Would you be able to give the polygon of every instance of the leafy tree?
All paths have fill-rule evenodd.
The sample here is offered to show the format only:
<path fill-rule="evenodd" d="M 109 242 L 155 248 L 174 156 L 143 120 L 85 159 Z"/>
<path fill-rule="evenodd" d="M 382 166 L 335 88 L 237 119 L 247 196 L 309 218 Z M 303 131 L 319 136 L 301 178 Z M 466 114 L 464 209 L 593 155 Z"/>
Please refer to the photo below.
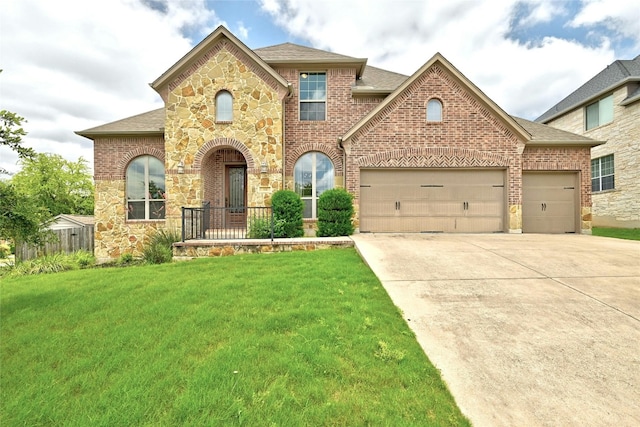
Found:
<path fill-rule="evenodd" d="M 26 135 L 26 133 L 21 126 L 24 118 L 6 110 L 0 110 L 0 145 L 7 146 L 12 150 L 16 152 L 21 159 L 25 159 L 34 158 L 36 154 L 33 149 L 22 145 L 22 137 Z M 5 174 L 9 173 L 4 168 L 0 168 L 0 173 Z"/>
<path fill-rule="evenodd" d="M 34 243 L 39 244 L 43 243 L 51 237 L 51 232 L 45 230 L 42 226 L 50 217 L 45 208 L 37 205 L 32 198 L 21 196 L 12 183 L 0 180 L 0 237 L 18 242 Z"/>
<path fill-rule="evenodd" d="M 94 204 L 94 189 L 91 174 L 86 160 L 80 157 L 77 162 L 68 161 L 59 155 L 39 153 L 33 159 L 27 158 L 20 160 L 22 169 L 11 179 L 18 193 L 34 200 L 37 205 L 44 207 L 51 217 L 61 214 L 93 214 Z"/>

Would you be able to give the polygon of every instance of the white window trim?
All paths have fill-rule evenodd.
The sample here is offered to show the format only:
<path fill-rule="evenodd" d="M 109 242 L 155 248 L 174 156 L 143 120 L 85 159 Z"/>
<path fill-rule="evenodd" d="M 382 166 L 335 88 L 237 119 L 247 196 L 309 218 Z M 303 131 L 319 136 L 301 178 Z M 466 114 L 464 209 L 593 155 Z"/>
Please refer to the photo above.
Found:
<path fill-rule="evenodd" d="M 595 101 L 590 103 L 584 107 L 584 127 L 585 131 L 590 131 L 597 128 L 608 124 L 613 122 L 614 118 L 614 111 L 615 105 L 613 105 L 613 94 L 609 94 L 600 98 Z M 611 111 L 611 120 L 606 122 L 602 122 L 600 118 L 600 113 L 598 119 L 598 124 L 592 127 L 588 127 L 588 108 L 594 105 L 598 105 L 599 109 L 602 101 L 603 101 L 611 97 L 612 110 Z"/>
<path fill-rule="evenodd" d="M 597 177 L 592 176 L 591 179 L 598 179 L 599 185 L 599 190 L 593 190 L 593 182 L 592 185 L 592 193 L 599 193 L 603 192 L 612 191 L 616 189 L 615 182 L 615 157 L 613 153 L 592 159 L 591 160 L 592 162 L 596 160 L 598 161 L 598 168 L 599 172 Z M 613 158 L 612 159 L 613 165 L 613 173 L 605 175 L 602 174 L 602 160 L 609 157 Z M 602 183 L 602 179 L 610 176 L 614 177 L 613 178 L 613 187 L 611 188 L 603 189 L 603 185 Z"/>
<path fill-rule="evenodd" d="M 317 155 L 319 154 L 325 156 L 332 163 L 334 177 L 333 178 L 333 184 L 332 188 L 335 188 L 335 166 L 331 158 L 324 153 L 317 151 L 313 151 L 305 153 L 299 157 L 294 166 L 294 189 L 295 187 L 295 168 L 299 160 L 304 156 L 311 154 L 313 154 L 312 158 L 311 171 L 312 176 L 311 179 L 312 186 L 311 191 L 311 196 L 299 196 L 303 200 L 311 200 L 311 217 L 305 218 L 303 219 L 308 220 L 313 220 L 317 219 L 317 203 L 320 196 L 316 194 L 317 192 Z"/>

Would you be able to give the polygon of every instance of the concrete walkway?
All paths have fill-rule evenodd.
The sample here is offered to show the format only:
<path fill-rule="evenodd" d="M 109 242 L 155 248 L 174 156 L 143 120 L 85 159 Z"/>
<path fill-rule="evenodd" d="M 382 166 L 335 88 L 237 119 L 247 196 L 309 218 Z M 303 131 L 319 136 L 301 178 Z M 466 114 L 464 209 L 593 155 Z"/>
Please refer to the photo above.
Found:
<path fill-rule="evenodd" d="M 480 235 L 360 234 L 352 236 L 358 250 L 379 278 L 415 333 L 419 342 L 448 385 L 460 408 L 476 427 L 492 426 L 640 426 L 640 242 L 628 241 L 583 235 Z"/>

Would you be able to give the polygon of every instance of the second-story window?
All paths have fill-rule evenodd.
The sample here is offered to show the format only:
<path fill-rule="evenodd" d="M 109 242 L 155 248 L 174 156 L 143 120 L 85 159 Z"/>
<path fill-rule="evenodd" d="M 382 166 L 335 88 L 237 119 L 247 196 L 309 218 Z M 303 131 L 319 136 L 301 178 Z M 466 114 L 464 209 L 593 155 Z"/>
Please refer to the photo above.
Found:
<path fill-rule="evenodd" d="M 300 120 L 307 121 L 321 121 L 326 119 L 326 96 L 327 90 L 326 77 L 326 73 L 322 72 L 304 72 L 299 74 L 299 80 Z"/>
<path fill-rule="evenodd" d="M 585 110 L 586 117 L 585 124 L 585 129 L 588 130 L 609 123 L 613 121 L 613 95 L 606 96 L 598 101 L 587 106 Z"/>
<path fill-rule="evenodd" d="M 233 116 L 232 97 L 230 93 L 226 91 L 221 91 L 217 93 L 215 103 L 216 107 L 215 111 L 216 117 L 216 122 L 230 122 L 233 120 Z"/>
<path fill-rule="evenodd" d="M 427 104 L 427 122 L 442 122 L 442 103 L 437 99 L 430 99 Z"/>

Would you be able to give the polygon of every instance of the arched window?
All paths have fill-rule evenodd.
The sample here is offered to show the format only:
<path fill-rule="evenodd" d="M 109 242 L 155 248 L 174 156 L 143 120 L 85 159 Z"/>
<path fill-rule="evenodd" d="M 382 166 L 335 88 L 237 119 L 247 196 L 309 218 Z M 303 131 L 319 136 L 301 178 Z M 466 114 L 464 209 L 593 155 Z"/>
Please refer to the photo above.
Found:
<path fill-rule="evenodd" d="M 437 99 L 430 99 L 427 104 L 427 121 L 432 122 L 442 122 L 442 103 Z"/>
<path fill-rule="evenodd" d="M 233 120 L 232 96 L 229 92 L 225 91 L 219 91 L 216 96 L 216 122 L 229 122 Z"/>
<path fill-rule="evenodd" d="M 164 164 L 156 158 L 148 155 L 144 155 L 136 158 L 128 165 L 126 172 L 126 176 L 127 220 L 153 220 L 165 218 L 165 177 Z"/>
<path fill-rule="evenodd" d="M 324 154 L 317 152 L 309 152 L 299 158 L 294 167 L 294 189 L 301 197 L 304 203 L 303 218 L 317 218 L 317 200 L 321 193 L 334 187 L 334 166 L 330 159 Z"/>

